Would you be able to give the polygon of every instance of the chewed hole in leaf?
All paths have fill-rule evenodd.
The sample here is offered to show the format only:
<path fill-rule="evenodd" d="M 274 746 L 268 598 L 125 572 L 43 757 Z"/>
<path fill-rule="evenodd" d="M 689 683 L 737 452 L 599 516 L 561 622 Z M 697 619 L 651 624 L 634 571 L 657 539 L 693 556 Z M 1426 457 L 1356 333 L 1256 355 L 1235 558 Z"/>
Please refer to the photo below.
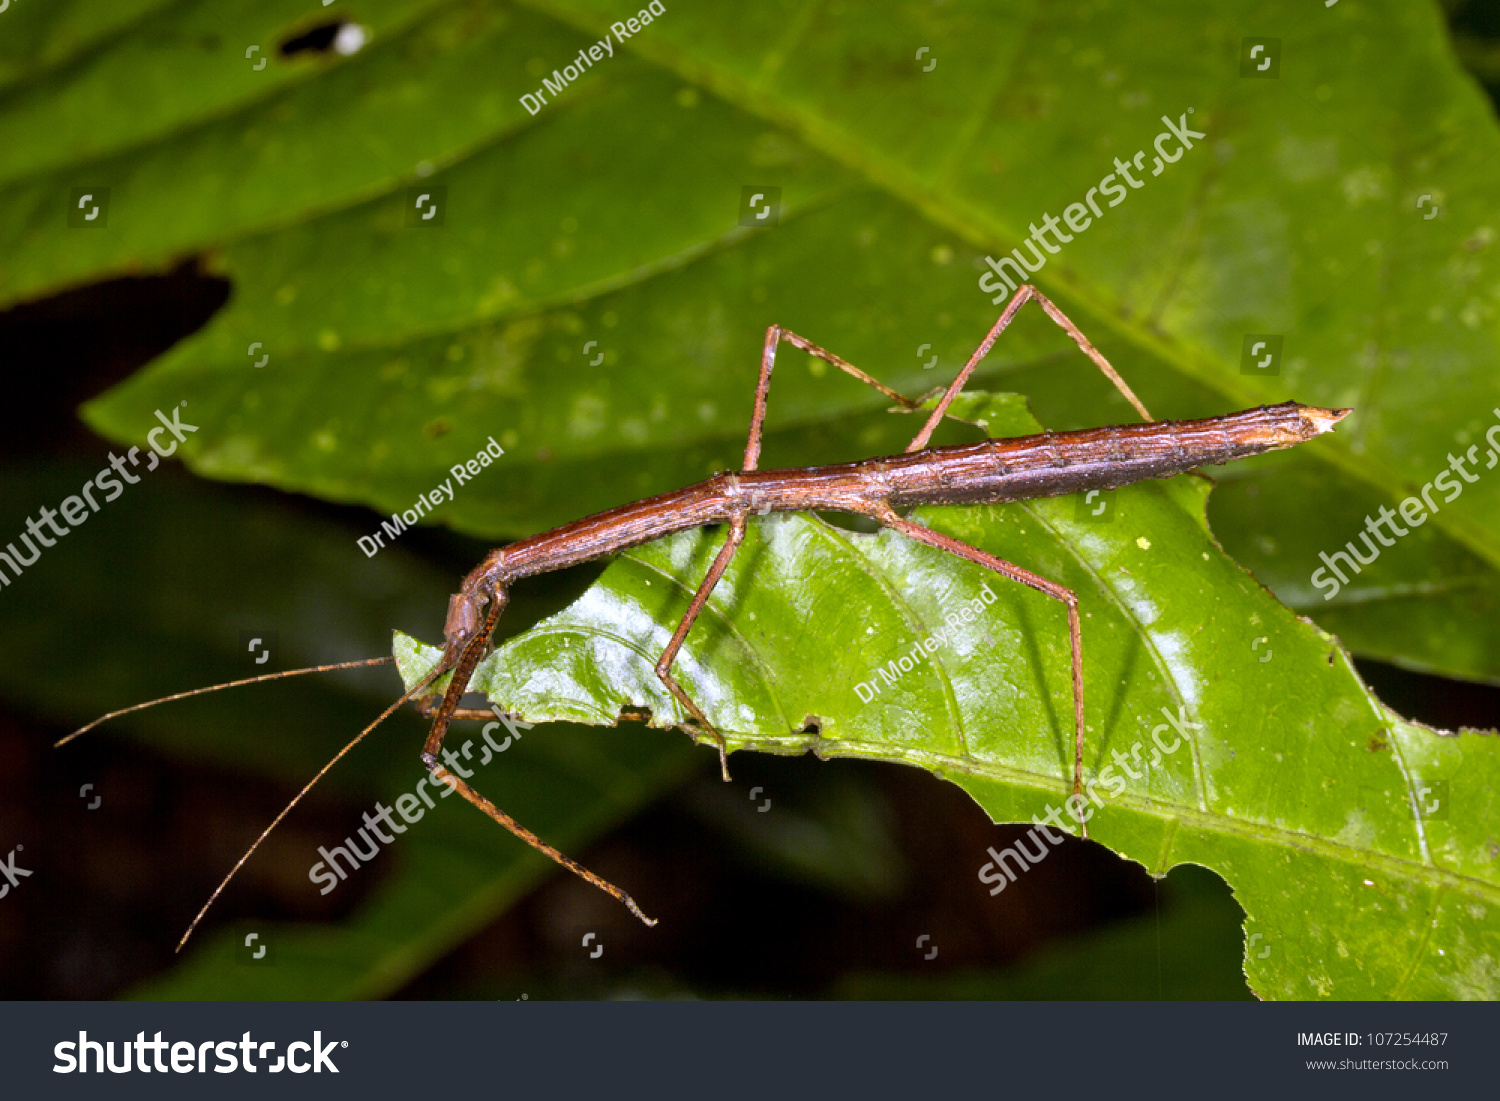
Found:
<path fill-rule="evenodd" d="M 346 56 L 353 54 L 363 47 L 368 39 L 368 32 L 362 27 L 352 22 L 339 20 L 321 24 L 284 41 L 278 49 L 282 57 L 290 57 L 302 54 L 323 54 L 334 53 Z"/>

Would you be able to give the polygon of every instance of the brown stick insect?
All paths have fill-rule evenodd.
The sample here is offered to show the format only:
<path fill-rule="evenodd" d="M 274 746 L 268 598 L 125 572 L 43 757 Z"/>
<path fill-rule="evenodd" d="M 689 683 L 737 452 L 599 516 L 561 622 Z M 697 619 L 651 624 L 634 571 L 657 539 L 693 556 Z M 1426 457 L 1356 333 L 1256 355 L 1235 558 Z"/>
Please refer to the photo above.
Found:
<path fill-rule="evenodd" d="M 1074 709 L 1074 794 L 1082 794 L 1084 723 L 1081 623 L 1076 593 L 1060 584 L 905 518 L 897 510 L 906 507 L 1010 502 L 1114 488 L 1296 445 L 1328 431 L 1350 412 L 1287 403 L 1186 422 L 1157 422 L 1107 360 L 1058 308 L 1030 284 L 1020 287 L 901 455 L 826 466 L 770 471 L 757 470 L 769 386 L 779 343 L 784 341 L 843 370 L 911 411 L 921 404 L 898 393 L 833 353 L 776 324 L 767 328 L 743 468 L 685 488 L 607 510 L 494 550 L 464 580 L 449 604 L 441 662 L 341 750 L 287 805 L 225 877 L 184 934 L 179 951 L 223 889 L 266 837 L 325 773 L 388 716 L 409 700 L 434 720 L 420 756 L 432 775 L 516 836 L 624 904 L 647 925 L 654 925 L 626 892 L 592 873 L 534 835 L 442 765 L 439 751 L 454 719 L 490 719 L 491 712 L 460 707 L 471 676 L 492 645 L 490 639 L 516 581 L 613 554 L 682 530 L 713 524 L 728 524 L 726 539 L 655 666 L 656 675 L 704 733 L 718 744 L 722 777 L 729 780 L 726 740 L 670 672 L 690 630 L 744 539 L 748 516 L 770 512 L 831 511 L 862 516 L 1047 595 L 1067 607 Z M 1069 335 L 1140 414 L 1144 423 L 937 447 L 927 443 L 959 391 L 1022 306 L 1032 298 Z M 283 676 L 391 662 L 385 657 L 267 675 L 175 695 L 114 712 L 60 740 L 59 746 L 109 718 L 173 699 Z M 453 676 L 440 696 L 431 686 L 449 671 Z"/>

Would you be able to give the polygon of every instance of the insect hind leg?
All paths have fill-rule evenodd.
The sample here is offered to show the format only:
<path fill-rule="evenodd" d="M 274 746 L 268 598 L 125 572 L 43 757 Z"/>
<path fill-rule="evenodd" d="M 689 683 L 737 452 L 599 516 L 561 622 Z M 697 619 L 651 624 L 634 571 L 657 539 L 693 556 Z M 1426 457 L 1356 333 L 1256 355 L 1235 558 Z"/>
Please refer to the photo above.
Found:
<path fill-rule="evenodd" d="M 1068 610 L 1075 727 L 1073 780 L 1074 796 L 1083 795 L 1082 770 L 1084 735 L 1084 713 L 1080 621 L 1077 596 L 1072 590 L 963 542 L 903 518 L 887 505 L 873 511 L 873 517 L 883 524 L 917 541 L 973 562 L 1064 603 Z M 1088 837 L 1086 824 L 1080 819 L 1082 837 Z"/>

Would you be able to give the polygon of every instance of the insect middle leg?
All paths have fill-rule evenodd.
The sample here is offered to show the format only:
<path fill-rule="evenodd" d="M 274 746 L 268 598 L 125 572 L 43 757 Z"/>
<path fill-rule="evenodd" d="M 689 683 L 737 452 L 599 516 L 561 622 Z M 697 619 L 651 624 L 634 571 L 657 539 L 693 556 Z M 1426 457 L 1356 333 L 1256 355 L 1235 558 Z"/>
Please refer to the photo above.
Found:
<path fill-rule="evenodd" d="M 1082 769 L 1084 730 L 1084 713 L 1081 644 L 1081 624 L 1076 593 L 1067 588 L 954 538 L 932 530 L 903 518 L 887 505 L 881 505 L 872 513 L 875 519 L 894 530 L 915 540 L 978 564 L 1062 602 L 1068 610 L 1075 726 L 1074 795 L 1082 796 Z M 1083 837 L 1088 837 L 1086 824 L 1080 821 Z"/>
<path fill-rule="evenodd" d="M 727 749 L 724 737 L 671 674 L 670 669 L 690 630 L 744 538 L 747 522 L 741 516 L 730 522 L 729 535 L 695 594 L 687 611 L 655 666 L 656 675 L 679 702 L 717 741 L 721 762 L 721 775 L 726 782 L 731 779 L 727 767 Z M 799 335 L 776 325 L 767 328 L 749 435 L 741 472 L 754 471 L 758 464 L 771 375 L 774 369 L 775 353 L 780 341 L 784 340 L 841 369 L 908 409 L 915 409 L 919 403 L 900 394 L 842 358 Z"/>
<path fill-rule="evenodd" d="M 743 540 L 747 523 L 742 516 L 730 522 L 728 539 L 720 550 L 694 597 L 687 611 L 655 666 L 655 673 L 672 694 L 715 739 L 719 749 L 722 779 L 727 782 L 731 780 L 727 767 L 727 747 L 723 735 L 708 719 L 705 714 L 671 675 L 670 669 L 692 626 Z"/>

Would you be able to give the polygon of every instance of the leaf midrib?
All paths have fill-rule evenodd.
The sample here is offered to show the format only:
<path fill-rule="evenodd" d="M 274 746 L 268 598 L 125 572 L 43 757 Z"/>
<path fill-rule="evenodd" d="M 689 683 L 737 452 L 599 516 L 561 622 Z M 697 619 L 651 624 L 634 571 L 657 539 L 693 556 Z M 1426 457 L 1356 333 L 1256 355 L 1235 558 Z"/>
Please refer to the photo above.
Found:
<path fill-rule="evenodd" d="M 1286 849 L 1300 850 L 1437 889 L 1448 888 L 1500 906 L 1500 886 L 1443 867 L 1369 849 L 1364 849 L 1294 831 L 1128 793 L 1109 800 L 1109 804 L 1140 812 L 1161 822 L 1187 825 L 1206 833 L 1231 836 Z M 774 737 L 757 739 L 749 748 L 775 747 L 778 752 L 812 752 L 822 759 L 842 757 L 889 761 L 919 767 L 941 774 L 960 773 L 1064 797 L 1071 795 L 1071 787 L 1048 776 L 987 761 L 958 758 L 939 753 L 848 738 L 812 740 Z"/>

